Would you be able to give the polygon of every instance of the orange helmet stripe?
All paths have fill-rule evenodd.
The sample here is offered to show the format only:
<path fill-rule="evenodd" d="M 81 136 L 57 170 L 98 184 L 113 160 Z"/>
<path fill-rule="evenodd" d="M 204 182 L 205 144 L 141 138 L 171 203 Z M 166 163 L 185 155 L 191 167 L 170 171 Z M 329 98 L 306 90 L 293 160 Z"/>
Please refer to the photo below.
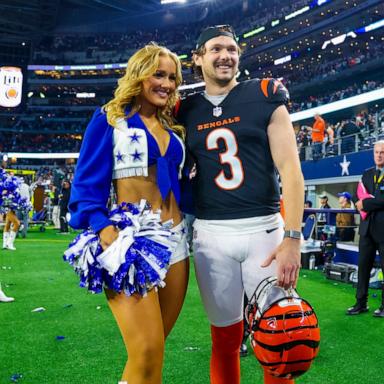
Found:
<path fill-rule="evenodd" d="M 269 94 L 268 96 L 268 85 L 270 81 L 270 79 L 262 79 L 261 82 L 261 88 L 263 93 L 266 98 L 268 98 Z"/>

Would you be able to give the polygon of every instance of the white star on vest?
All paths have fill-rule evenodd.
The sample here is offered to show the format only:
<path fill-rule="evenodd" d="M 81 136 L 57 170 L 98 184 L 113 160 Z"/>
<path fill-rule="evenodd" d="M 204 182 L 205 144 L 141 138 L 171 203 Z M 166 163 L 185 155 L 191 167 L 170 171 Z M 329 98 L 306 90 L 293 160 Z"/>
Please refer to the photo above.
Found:
<path fill-rule="evenodd" d="M 343 160 L 344 161 L 339 163 L 342 169 L 341 176 L 345 175 L 349 175 L 349 166 L 351 162 L 346 160 L 346 156 L 344 154 Z"/>

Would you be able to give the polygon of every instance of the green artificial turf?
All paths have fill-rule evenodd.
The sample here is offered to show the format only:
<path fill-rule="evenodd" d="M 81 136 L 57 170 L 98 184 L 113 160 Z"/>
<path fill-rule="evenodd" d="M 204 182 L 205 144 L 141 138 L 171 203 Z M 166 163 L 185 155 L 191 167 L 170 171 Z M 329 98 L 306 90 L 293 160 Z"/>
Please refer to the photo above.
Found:
<path fill-rule="evenodd" d="M 56 235 L 54 231 L 49 229 L 45 232 L 32 231 L 27 238 L 16 240 L 17 251 L 0 251 L 0 280 L 7 295 L 15 297 L 16 301 L 12 303 L 0 303 L 0 383 L 12 383 L 12 376 L 20 373 L 23 377 L 14 382 L 29 384 L 84 384 L 117 384 L 126 359 L 124 346 L 113 318 L 107 306 L 104 295 L 92 295 L 77 287 L 78 279 L 68 265 L 62 261 L 62 252 L 74 235 Z M 353 317 L 345 316 L 345 309 L 354 303 L 354 289 L 349 285 L 325 279 L 321 271 L 310 271 L 302 270 L 298 290 L 315 308 L 321 325 L 321 343 L 320 352 L 310 371 L 300 378 L 296 383 L 325 384 L 374 384 L 383 382 L 384 358 L 384 319 L 372 317 L 372 311 L 380 305 L 380 291 L 372 290 L 369 302 L 371 313 Z M 208 376 L 210 347 L 209 326 L 202 308 L 192 267 L 189 289 L 182 313 L 167 342 L 163 384 L 209 384 Z M 253 354 L 241 359 L 242 373 L 242 384 L 262 383 L 261 371 Z M 30 312 L 37 307 L 45 307 L 45 312 Z"/>

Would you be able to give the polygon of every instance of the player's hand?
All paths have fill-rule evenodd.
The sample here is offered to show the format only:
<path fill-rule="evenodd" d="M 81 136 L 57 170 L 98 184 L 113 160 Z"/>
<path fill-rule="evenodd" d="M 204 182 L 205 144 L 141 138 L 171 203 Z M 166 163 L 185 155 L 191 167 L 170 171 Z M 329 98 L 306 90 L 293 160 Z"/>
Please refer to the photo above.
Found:
<path fill-rule="evenodd" d="M 261 266 L 263 267 L 267 267 L 271 264 L 273 260 L 276 260 L 277 268 L 277 284 L 287 289 L 292 287 L 296 288 L 297 281 L 299 273 L 301 256 L 300 251 L 300 240 L 297 239 L 285 238 L 281 244 L 265 259 Z"/>
<path fill-rule="evenodd" d="M 356 209 L 359 211 L 361 211 L 363 208 L 363 204 L 362 200 L 358 200 L 355 204 Z"/>
<path fill-rule="evenodd" d="M 99 232 L 100 244 L 104 252 L 116 239 L 117 239 L 119 231 L 118 230 L 115 226 L 111 225 L 108 226 L 104 228 Z"/>

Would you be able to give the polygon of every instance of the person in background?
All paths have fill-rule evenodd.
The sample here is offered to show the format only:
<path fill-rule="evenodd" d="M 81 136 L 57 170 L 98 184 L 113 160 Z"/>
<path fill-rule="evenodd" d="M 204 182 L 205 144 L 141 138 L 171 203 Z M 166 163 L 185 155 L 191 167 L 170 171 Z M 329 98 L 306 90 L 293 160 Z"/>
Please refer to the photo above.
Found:
<path fill-rule="evenodd" d="M 357 210 L 369 213 L 365 220 L 361 219 L 359 227 L 359 249 L 358 272 L 358 280 L 356 294 L 356 303 L 351 307 L 347 309 L 346 315 L 357 315 L 368 311 L 368 292 L 370 275 L 378 250 L 382 271 L 384 271 L 384 140 L 379 140 L 374 145 L 373 153 L 375 166 L 364 171 L 361 180 L 366 190 L 370 196 L 363 199 L 355 198 L 355 206 Z M 374 316 L 384 318 L 384 284 L 382 288 L 381 306 L 374 311 Z"/>
<path fill-rule="evenodd" d="M 29 224 L 29 210 L 24 208 L 20 208 L 17 212 L 19 220 L 20 220 L 22 225 L 20 230 L 22 239 L 23 238 L 25 238 L 28 230 Z M 21 182 L 19 189 L 20 191 L 20 195 L 25 201 L 27 206 L 30 207 L 31 205 L 31 194 L 29 185 L 28 185 L 23 177 L 20 178 Z"/>
<path fill-rule="evenodd" d="M 1 286 L 1 282 L 0 284 L 0 302 L 4 302 L 2 303 L 9 302 L 13 302 L 15 299 L 12 297 L 10 297 L 6 296 L 6 295 L 3 291 Z"/>
<path fill-rule="evenodd" d="M 314 120 L 315 120 L 311 129 L 310 128 L 311 134 L 312 143 L 313 151 L 313 160 L 317 160 L 323 157 L 322 151 L 323 143 L 325 138 L 326 126 L 324 119 L 317 112 L 314 116 Z"/>
<path fill-rule="evenodd" d="M 328 127 L 326 129 L 325 148 L 325 151 L 326 155 L 335 155 L 336 153 L 336 149 L 334 145 L 335 132 L 333 128 L 333 125 L 328 125 Z"/>
<path fill-rule="evenodd" d="M 311 213 L 305 212 L 306 207 L 307 208 L 312 208 L 313 204 L 312 205 L 312 201 L 308 200 L 307 199 L 304 203 L 304 209 L 303 218 L 303 222 L 305 222 L 307 218 L 310 214 Z"/>
<path fill-rule="evenodd" d="M 356 117 L 353 116 L 352 118 L 344 122 L 340 129 L 339 134 L 341 141 L 341 147 L 340 145 L 341 154 L 355 152 L 356 148 L 356 143 L 358 139 L 358 134 L 360 133 L 360 129 L 356 123 Z"/>
<path fill-rule="evenodd" d="M 317 212 L 317 237 L 318 239 L 323 238 L 321 239 L 326 239 L 326 234 L 323 233 L 324 226 L 327 224 L 327 215 L 328 214 L 319 212 L 318 214 Z M 327 209 L 331 208 L 329 204 L 328 203 L 328 196 L 325 194 L 321 194 L 319 197 L 319 203 L 320 201 L 319 209 Z"/>
<path fill-rule="evenodd" d="M 329 125 L 326 130 L 327 141 L 327 145 L 330 146 L 334 145 L 334 141 L 335 133 L 332 125 Z"/>
<path fill-rule="evenodd" d="M 7 174 L 3 169 L 0 169 L 0 209 L 2 213 L 5 213 L 5 220 L 3 232 L 3 250 L 10 250 L 15 251 L 16 249 L 14 242 L 20 226 L 20 222 L 16 214 L 17 209 L 20 207 L 20 192 L 19 194 L 20 179 L 12 174 L 14 173 Z"/>
<path fill-rule="evenodd" d="M 355 232 L 354 225 L 355 227 L 354 213 L 336 213 L 336 236 L 338 240 L 343 241 L 354 241 Z M 352 197 L 349 192 L 342 192 L 338 193 L 339 201 L 340 208 L 345 209 L 351 209 L 352 205 L 351 201 Z"/>
<path fill-rule="evenodd" d="M 70 180 L 64 179 L 62 183 L 62 187 L 61 192 L 59 196 L 59 200 L 60 220 L 60 229 L 59 233 L 64 234 L 69 233 L 69 230 L 67 216 L 68 212 L 68 207 L 71 191 L 71 185 L 69 181 Z"/>
<path fill-rule="evenodd" d="M 5 221 L 3 233 L 3 249 L 6 249 L 14 251 L 16 248 L 14 244 L 15 239 L 20 226 L 20 222 L 18 218 L 17 217 L 15 209 L 11 207 L 7 207 L 7 211 L 5 217 Z"/>
<path fill-rule="evenodd" d="M 52 190 L 53 194 L 52 202 L 52 221 L 54 225 L 55 229 L 60 229 L 60 213 L 59 200 L 60 188 L 55 185 L 51 185 Z"/>

